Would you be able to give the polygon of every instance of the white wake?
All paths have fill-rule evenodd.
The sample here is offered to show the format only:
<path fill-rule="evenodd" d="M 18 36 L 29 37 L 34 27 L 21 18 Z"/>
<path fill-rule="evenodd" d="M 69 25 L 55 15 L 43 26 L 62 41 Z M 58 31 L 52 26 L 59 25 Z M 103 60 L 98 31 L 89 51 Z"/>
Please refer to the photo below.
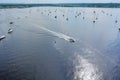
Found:
<path fill-rule="evenodd" d="M 64 33 L 59 33 L 48 29 L 44 27 L 41 27 L 35 24 L 36 27 L 40 28 L 45 31 L 46 31 L 59 38 L 63 39 L 67 41 L 70 41 L 71 38 L 73 40 L 76 41 L 76 39 L 67 35 L 63 34 Z"/>

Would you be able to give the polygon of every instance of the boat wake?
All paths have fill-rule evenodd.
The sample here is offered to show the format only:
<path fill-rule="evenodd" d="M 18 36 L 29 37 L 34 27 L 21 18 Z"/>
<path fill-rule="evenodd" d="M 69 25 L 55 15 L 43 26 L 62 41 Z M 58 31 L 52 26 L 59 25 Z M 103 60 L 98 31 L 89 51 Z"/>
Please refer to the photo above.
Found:
<path fill-rule="evenodd" d="M 34 26 L 41 28 L 43 30 L 48 32 L 53 35 L 57 37 L 65 40 L 71 42 L 71 43 L 76 41 L 76 39 L 67 35 L 63 34 L 64 33 L 59 33 L 48 29 L 44 27 L 41 27 L 37 25 Z"/>
<path fill-rule="evenodd" d="M 29 21 L 31 22 L 32 21 L 32 23 L 32 24 L 29 23 L 31 25 L 33 26 L 41 29 L 48 32 L 54 36 L 58 37 L 59 38 L 63 39 L 72 43 L 73 43 L 77 40 L 74 38 L 69 36 L 62 33 L 56 32 L 48 29 L 43 26 L 40 26 L 38 23 L 40 22 L 37 23 L 32 20 L 30 18 L 29 20 L 26 21 L 24 19 L 24 22 L 22 20 L 21 23 L 22 21 L 21 25 L 22 24 L 25 22 L 25 24 L 28 23 L 28 22 Z M 33 23 L 33 22 L 34 22 L 35 23 Z"/>

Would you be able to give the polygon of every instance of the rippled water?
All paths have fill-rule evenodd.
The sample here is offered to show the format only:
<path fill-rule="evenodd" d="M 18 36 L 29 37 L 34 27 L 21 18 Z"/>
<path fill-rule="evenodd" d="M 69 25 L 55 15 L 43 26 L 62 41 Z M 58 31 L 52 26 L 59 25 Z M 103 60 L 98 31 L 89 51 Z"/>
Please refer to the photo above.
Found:
<path fill-rule="evenodd" d="M 13 9 L 0 9 L 0 35 L 6 35 L 6 38 L 0 41 L 0 80 L 120 80 L 120 64 L 119 66 L 120 58 L 120 33 L 118 29 L 120 26 L 120 13 L 119 9 L 103 8 L 78 8 L 50 7 L 37 7 L 33 8 Z M 9 28 L 13 28 L 13 33 L 9 34 L 7 32 Z M 14 22 L 13 24 L 9 24 L 9 22 Z M 72 38 L 75 42 L 70 41 Z"/>

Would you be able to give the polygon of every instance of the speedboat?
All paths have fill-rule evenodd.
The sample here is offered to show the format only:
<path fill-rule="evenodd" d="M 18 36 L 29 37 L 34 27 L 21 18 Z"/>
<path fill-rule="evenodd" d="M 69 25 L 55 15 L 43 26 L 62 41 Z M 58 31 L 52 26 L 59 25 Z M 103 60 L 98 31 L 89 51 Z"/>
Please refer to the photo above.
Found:
<path fill-rule="evenodd" d="M 4 39 L 5 37 L 6 39 L 5 35 L 1 35 L 3 36 L 0 36 L 0 40 Z"/>
<path fill-rule="evenodd" d="M 13 22 L 8 23 L 11 24 L 13 24 Z"/>
<path fill-rule="evenodd" d="M 8 32 L 8 33 L 12 33 L 13 31 L 13 29 L 9 29 Z"/>
<path fill-rule="evenodd" d="M 74 43 L 76 41 L 73 39 L 69 39 L 69 42 Z"/>

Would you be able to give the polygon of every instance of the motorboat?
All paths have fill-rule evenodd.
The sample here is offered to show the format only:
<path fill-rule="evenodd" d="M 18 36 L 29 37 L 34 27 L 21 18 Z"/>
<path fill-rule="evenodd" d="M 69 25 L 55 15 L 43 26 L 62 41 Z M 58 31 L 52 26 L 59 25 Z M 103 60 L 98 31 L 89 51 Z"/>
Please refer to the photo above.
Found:
<path fill-rule="evenodd" d="M 0 36 L 0 41 L 4 39 L 5 37 L 6 39 L 5 35 L 1 35 L 3 36 Z"/>
<path fill-rule="evenodd" d="M 12 33 L 13 31 L 13 29 L 9 29 L 8 32 L 8 33 Z"/>
<path fill-rule="evenodd" d="M 13 22 L 8 23 L 11 24 L 13 24 Z"/>
<path fill-rule="evenodd" d="M 70 38 L 69 41 L 69 42 L 74 43 L 75 41 L 75 40 Z"/>

